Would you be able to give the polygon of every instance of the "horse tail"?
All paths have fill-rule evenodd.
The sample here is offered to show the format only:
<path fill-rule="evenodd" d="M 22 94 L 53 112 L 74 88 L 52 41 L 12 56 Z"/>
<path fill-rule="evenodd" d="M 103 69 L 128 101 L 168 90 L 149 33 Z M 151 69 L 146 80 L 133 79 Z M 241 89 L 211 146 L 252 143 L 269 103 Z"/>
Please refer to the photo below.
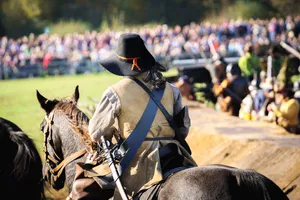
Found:
<path fill-rule="evenodd" d="M 28 193 L 32 192 L 33 195 L 38 193 L 33 191 L 41 191 L 41 196 L 35 199 L 40 199 L 45 197 L 44 194 L 44 187 L 42 179 L 42 161 L 40 156 L 32 139 L 27 136 L 24 132 L 20 131 L 10 131 L 10 135 L 11 141 L 17 145 L 17 151 L 16 155 L 14 159 L 14 168 L 12 174 L 16 180 L 20 181 L 31 186 L 33 186 L 31 191 L 27 191 Z"/>
<path fill-rule="evenodd" d="M 257 195 L 255 199 L 260 200 L 289 200 L 289 199 L 282 189 L 271 180 L 265 176 L 253 170 L 240 171 L 239 169 L 240 172 L 238 176 L 237 174 L 237 180 L 239 185 L 242 190 L 243 193 L 248 193 L 253 195 L 253 194 Z"/>

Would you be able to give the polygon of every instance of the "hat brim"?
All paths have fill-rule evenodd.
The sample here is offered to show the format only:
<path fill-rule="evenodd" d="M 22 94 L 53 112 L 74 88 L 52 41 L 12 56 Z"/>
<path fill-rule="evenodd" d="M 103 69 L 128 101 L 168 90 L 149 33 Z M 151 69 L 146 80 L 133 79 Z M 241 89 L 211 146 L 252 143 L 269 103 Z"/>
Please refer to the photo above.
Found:
<path fill-rule="evenodd" d="M 150 53 L 146 53 L 146 54 L 138 59 L 137 60 L 138 65 L 140 69 L 139 70 L 136 66 L 132 67 L 133 61 L 131 60 L 124 60 L 115 55 L 112 56 L 99 62 L 99 64 L 112 73 L 119 76 L 132 76 L 137 75 L 150 70 L 153 66 L 155 64 L 155 60 L 151 54 Z"/>

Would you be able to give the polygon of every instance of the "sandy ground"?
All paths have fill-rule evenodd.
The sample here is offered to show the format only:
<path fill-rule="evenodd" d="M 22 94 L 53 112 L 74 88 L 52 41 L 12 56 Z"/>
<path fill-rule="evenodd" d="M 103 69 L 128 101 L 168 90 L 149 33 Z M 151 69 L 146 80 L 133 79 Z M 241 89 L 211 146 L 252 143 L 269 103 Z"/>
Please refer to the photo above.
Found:
<path fill-rule="evenodd" d="M 249 169 L 253 169 L 261 173 L 271 179 L 285 191 L 289 191 L 288 196 L 291 200 L 300 200 L 300 135 L 292 135 L 276 125 L 265 122 L 251 121 L 242 120 L 236 117 L 228 116 L 226 113 L 218 112 L 201 104 L 194 102 L 185 102 L 189 107 L 192 126 L 187 140 L 190 145 L 192 150 L 192 154 L 198 165 L 213 164 L 224 164 L 240 168 Z"/>

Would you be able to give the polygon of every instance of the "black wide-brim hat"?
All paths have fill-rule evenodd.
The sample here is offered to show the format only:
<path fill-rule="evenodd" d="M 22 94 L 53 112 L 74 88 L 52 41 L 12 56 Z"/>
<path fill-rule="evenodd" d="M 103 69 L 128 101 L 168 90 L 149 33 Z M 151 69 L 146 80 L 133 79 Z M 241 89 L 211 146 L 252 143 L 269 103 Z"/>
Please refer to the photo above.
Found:
<path fill-rule="evenodd" d="M 100 64 L 106 69 L 112 73 L 116 75 L 123 76 L 133 76 L 150 70 L 155 64 L 155 59 L 150 53 L 145 46 L 143 39 L 137 34 L 122 34 L 119 39 L 118 42 L 115 55 L 101 61 L 100 60 Z"/>

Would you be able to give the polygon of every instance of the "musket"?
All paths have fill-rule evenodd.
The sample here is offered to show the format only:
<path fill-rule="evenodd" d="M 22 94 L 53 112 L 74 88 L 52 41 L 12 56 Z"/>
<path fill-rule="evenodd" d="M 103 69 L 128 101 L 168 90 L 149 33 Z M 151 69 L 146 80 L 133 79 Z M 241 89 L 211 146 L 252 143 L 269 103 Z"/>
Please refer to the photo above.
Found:
<path fill-rule="evenodd" d="M 272 77 L 272 57 L 270 54 L 267 59 L 267 77 L 271 79 Z"/>
<path fill-rule="evenodd" d="M 114 161 L 113 157 L 108 147 L 107 142 L 104 137 L 105 136 L 101 136 L 101 140 L 102 146 L 104 150 L 106 159 L 107 159 L 110 169 L 112 173 L 113 178 L 115 182 L 121 196 L 123 200 L 129 200 L 129 199 L 120 180 L 120 177 L 116 167 Z"/>
<path fill-rule="evenodd" d="M 292 47 L 285 43 L 286 42 L 281 41 L 280 44 L 282 47 L 295 56 L 299 59 L 300 59 L 300 53 L 296 50 L 292 48 Z"/>

